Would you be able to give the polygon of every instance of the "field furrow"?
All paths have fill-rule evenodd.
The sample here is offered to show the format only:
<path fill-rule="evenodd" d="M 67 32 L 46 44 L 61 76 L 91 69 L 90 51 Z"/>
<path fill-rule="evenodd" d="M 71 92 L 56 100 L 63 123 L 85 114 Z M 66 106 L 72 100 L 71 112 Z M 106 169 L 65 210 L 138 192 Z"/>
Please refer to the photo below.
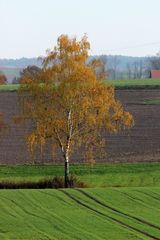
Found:
<path fill-rule="evenodd" d="M 1 190 L 0 195 L 0 239 L 6 240 L 40 240 L 84 240 L 82 239 L 91 240 L 91 239 L 100 240 L 108 239 L 115 240 L 149 240 L 153 239 L 158 240 L 160 239 L 160 213 L 157 199 L 160 195 L 160 187 L 155 188 L 147 187 L 145 188 L 111 188 L 79 189 L 55 190 L 51 189 L 41 190 L 43 189 L 31 190 Z M 157 206 L 152 206 L 152 203 L 157 203 Z M 140 204 L 141 200 L 143 200 L 143 204 Z"/>

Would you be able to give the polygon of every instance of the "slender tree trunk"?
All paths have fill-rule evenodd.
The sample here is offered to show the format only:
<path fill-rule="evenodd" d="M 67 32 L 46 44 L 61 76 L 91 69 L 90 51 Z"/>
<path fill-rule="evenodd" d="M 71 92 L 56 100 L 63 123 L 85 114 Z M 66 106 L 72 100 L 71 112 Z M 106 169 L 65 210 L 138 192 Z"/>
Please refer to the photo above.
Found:
<path fill-rule="evenodd" d="M 69 133 L 67 137 L 67 141 L 65 153 L 65 188 L 71 187 L 70 186 L 69 181 L 70 180 L 69 177 L 69 156 L 70 144 L 72 132 L 73 125 L 71 116 L 72 113 L 71 110 L 69 110 L 68 115 L 68 125 Z"/>
<path fill-rule="evenodd" d="M 65 188 L 68 188 L 69 186 L 69 158 L 67 155 L 65 158 L 65 172 L 64 177 L 65 175 L 64 182 Z"/>

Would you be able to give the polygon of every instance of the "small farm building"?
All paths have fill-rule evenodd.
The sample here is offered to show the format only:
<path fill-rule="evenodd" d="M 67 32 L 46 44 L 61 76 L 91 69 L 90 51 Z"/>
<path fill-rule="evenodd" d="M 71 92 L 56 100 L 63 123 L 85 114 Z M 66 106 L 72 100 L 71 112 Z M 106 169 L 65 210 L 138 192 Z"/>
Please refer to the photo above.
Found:
<path fill-rule="evenodd" d="M 160 78 L 160 70 L 151 70 L 151 78 L 154 79 Z"/>

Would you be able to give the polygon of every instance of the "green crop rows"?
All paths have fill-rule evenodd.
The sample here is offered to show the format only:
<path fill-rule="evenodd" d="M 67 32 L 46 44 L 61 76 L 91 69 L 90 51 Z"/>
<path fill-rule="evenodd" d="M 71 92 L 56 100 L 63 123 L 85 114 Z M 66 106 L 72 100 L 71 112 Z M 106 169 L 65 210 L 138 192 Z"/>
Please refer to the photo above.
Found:
<path fill-rule="evenodd" d="M 1 214 L 0 221 L 0 239 L 18 239 L 28 239 L 41 240 L 54 239 L 60 240 L 89 239 L 102 240 L 106 239 L 117 240 L 125 240 L 160 239 L 160 212 L 158 208 L 160 201 L 160 188 L 156 188 L 113 188 L 109 189 L 103 188 L 91 189 L 49 190 L 1 190 L 0 197 L 0 210 Z"/>

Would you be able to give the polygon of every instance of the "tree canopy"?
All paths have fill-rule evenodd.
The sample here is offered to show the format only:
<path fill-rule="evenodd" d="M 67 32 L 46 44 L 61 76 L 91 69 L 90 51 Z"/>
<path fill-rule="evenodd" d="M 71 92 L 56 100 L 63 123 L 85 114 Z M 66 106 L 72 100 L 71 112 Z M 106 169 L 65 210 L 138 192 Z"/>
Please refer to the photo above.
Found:
<path fill-rule="evenodd" d="M 31 74 L 25 76 L 20 88 L 21 110 L 20 118 L 24 120 L 30 119 L 33 124 L 33 130 L 26 138 L 32 152 L 36 145 L 44 146 L 49 139 L 54 150 L 59 148 L 64 159 L 65 165 L 65 186 L 68 187 L 69 175 L 69 161 L 72 154 L 82 148 L 87 161 L 95 159 L 97 152 L 101 154 L 104 149 L 105 140 L 103 137 L 103 132 L 116 133 L 121 129 L 131 127 L 134 123 L 132 115 L 124 110 L 120 102 L 115 99 L 114 89 L 111 85 L 107 85 L 103 80 L 106 74 L 105 70 L 101 61 L 97 59 L 95 59 L 87 65 L 88 53 L 90 45 L 85 35 L 79 42 L 76 38 L 70 38 L 66 35 L 62 35 L 57 39 L 57 44 L 52 51 L 47 51 L 47 56 L 42 59 L 43 63 L 43 68 L 36 77 Z"/>

